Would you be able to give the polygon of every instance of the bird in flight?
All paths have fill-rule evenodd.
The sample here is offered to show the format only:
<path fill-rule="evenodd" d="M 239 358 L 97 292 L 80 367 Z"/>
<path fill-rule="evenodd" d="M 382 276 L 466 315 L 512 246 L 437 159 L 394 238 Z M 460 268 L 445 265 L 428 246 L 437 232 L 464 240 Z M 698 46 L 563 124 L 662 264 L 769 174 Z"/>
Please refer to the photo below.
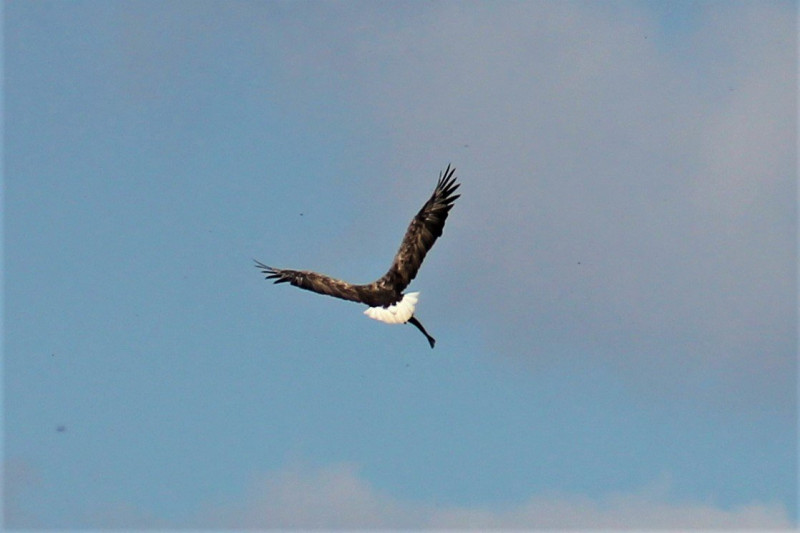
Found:
<path fill-rule="evenodd" d="M 255 266 L 263 272 L 268 280 L 274 280 L 274 284 L 287 283 L 306 290 L 364 304 L 370 307 L 363 312 L 369 317 L 390 324 L 411 323 L 426 337 L 432 349 L 436 340 L 430 336 L 414 314 L 420 292 L 402 293 L 416 275 L 427 253 L 442 234 L 446 218 L 456 199 L 461 196 L 453 193 L 460 187 L 454 175 L 455 169 L 448 165 L 447 169 L 440 173 L 437 185 L 431 196 L 410 223 L 401 244 L 387 273 L 370 284 L 356 285 L 315 272 L 273 268 L 255 260 Z"/>

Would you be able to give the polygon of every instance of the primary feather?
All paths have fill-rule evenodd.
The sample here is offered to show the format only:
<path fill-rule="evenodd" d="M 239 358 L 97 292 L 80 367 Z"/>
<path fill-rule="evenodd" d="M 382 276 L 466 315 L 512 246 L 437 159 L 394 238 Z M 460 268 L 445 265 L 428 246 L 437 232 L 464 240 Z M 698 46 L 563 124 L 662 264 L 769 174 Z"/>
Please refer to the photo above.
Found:
<path fill-rule="evenodd" d="M 400 292 L 414 279 L 427 253 L 442 234 L 446 219 L 455 202 L 461 195 L 453 194 L 461 184 L 456 183 L 454 175 L 455 169 L 448 165 L 447 169 L 441 174 L 436 188 L 430 198 L 420 210 L 411 222 L 402 241 L 398 251 L 389 270 L 378 282 L 389 286 Z"/>

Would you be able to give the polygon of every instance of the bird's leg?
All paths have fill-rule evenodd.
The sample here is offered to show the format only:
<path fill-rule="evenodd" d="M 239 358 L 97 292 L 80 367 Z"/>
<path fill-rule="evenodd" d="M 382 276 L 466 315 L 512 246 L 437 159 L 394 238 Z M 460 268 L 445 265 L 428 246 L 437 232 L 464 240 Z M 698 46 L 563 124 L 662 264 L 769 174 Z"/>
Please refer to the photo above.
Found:
<path fill-rule="evenodd" d="M 420 322 L 412 315 L 408 321 L 423 333 L 427 339 L 429 343 L 431 348 L 434 348 L 435 342 L 436 342 L 434 338 L 430 336 Z"/>

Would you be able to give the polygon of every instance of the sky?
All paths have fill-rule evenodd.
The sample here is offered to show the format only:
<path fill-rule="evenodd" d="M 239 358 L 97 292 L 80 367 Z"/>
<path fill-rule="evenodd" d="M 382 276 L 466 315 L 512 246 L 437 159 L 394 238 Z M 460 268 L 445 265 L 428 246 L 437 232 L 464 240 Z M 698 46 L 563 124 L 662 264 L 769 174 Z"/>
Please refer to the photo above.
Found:
<path fill-rule="evenodd" d="M 8 2 L 3 4 L 3 525 L 8 529 L 222 530 L 315 528 L 786 529 L 798 526 L 797 209 L 797 4 L 793 2 L 189 2 Z M 421 293 L 416 315 L 438 342 L 433 351 L 415 328 L 369 321 L 359 305 L 265 282 L 252 259 L 277 267 L 316 270 L 360 284 L 384 274 L 408 224 L 449 162 L 455 166 L 462 194 L 411 288 Z"/>

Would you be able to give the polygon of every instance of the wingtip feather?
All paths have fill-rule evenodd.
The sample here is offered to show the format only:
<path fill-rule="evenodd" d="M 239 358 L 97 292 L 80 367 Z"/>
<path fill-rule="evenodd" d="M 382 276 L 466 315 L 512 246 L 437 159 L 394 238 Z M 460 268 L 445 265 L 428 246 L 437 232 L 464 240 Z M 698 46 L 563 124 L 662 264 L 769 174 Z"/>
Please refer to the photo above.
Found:
<path fill-rule="evenodd" d="M 290 280 L 282 276 L 281 270 L 269 266 L 264 264 L 257 260 L 253 259 L 256 267 L 260 269 L 265 276 L 265 280 L 275 280 L 274 284 L 287 282 Z"/>

